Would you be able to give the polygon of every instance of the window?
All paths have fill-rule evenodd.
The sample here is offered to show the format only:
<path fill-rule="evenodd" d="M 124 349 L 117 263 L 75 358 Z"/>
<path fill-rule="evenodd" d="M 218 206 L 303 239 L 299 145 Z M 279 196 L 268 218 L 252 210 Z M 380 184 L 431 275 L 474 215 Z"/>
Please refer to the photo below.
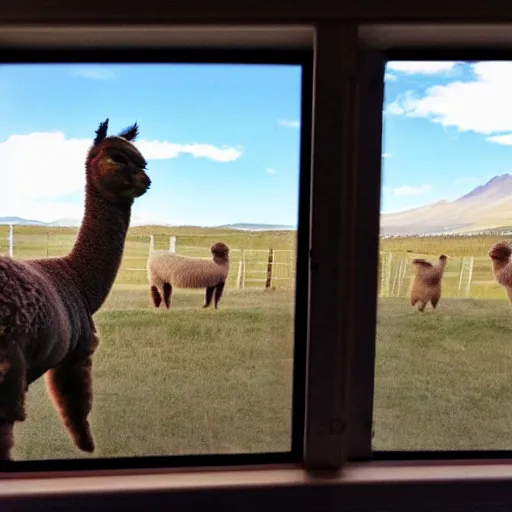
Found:
<path fill-rule="evenodd" d="M 281 52 L 249 51 L 182 51 L 171 54 L 117 51 L 91 52 L 54 51 L 36 55 L 23 51 L 6 53 L 0 74 L 2 125 L 0 150 L 7 187 L 2 188 L 0 203 L 0 251 L 31 269 L 34 264 L 53 277 L 64 256 L 78 280 L 57 291 L 70 301 L 84 299 L 98 329 L 100 343 L 92 358 L 92 410 L 89 417 L 96 452 L 88 457 L 81 438 L 73 443 L 54 408 L 42 377 L 31 383 L 26 398 L 27 419 L 16 424 L 13 456 L 19 468 L 46 468 L 45 461 L 62 468 L 182 465 L 300 461 L 303 452 L 305 358 L 308 316 L 310 145 L 312 52 L 301 49 Z M 74 323 L 67 339 L 55 343 L 85 343 L 80 334 L 86 327 L 72 315 L 82 307 L 78 303 L 64 314 Z M 134 155 L 133 146 L 118 139 L 102 148 L 104 136 L 118 135 L 131 142 L 136 121 L 140 134 L 132 142 L 143 157 Z M 37 354 L 26 353 L 29 378 L 34 366 L 48 364 Z M 134 186 L 133 206 L 124 201 Z M 45 322 L 53 310 L 34 321 Z M 40 335 L 38 344 L 53 343 Z M 131 214 L 128 230 L 122 218 Z M 126 181 L 117 183 L 114 171 Z"/>
<path fill-rule="evenodd" d="M 88 503 L 113 482 L 124 494 L 117 499 L 135 503 L 135 497 L 150 489 L 155 492 L 143 494 L 145 505 L 174 499 L 182 505 L 184 499 L 197 506 L 210 506 L 213 498 L 236 509 L 240 499 L 249 498 L 246 510 L 276 507 L 293 499 L 304 510 L 323 505 L 323 499 L 333 507 L 339 504 L 386 508 L 414 499 L 429 510 L 438 505 L 458 507 L 479 501 L 488 511 L 489 489 L 495 503 L 505 501 L 507 483 L 496 481 L 510 477 L 510 466 L 493 464 L 484 467 L 467 463 L 441 468 L 437 460 L 431 468 L 417 460 L 417 464 L 391 464 L 389 459 L 395 457 L 419 459 L 426 453 L 378 451 L 372 448 L 372 426 L 379 433 L 378 416 L 372 417 L 374 398 L 376 292 L 378 283 L 380 171 L 382 156 L 382 114 L 386 51 L 390 47 L 411 46 L 411 41 L 431 46 L 436 39 L 447 46 L 455 40 L 461 46 L 476 38 L 470 30 L 458 32 L 452 27 L 385 26 L 359 27 L 354 23 L 331 21 L 318 23 L 316 38 L 313 101 L 312 190 L 309 313 L 309 344 L 305 356 L 306 380 L 304 456 L 296 459 L 305 463 L 297 469 L 284 469 L 278 466 L 252 466 L 250 470 L 229 473 L 208 471 L 155 476 L 157 465 L 169 465 L 170 461 L 147 460 L 149 475 L 104 477 L 97 479 L 27 481 L 16 475 L 5 487 L 14 499 L 39 492 L 69 494 L 44 498 L 44 503 Z M 302 472 L 302 468 L 339 467 L 348 460 L 343 473 L 328 480 Z M 235 459 L 184 458 L 178 464 L 192 466 L 234 463 Z M 240 459 L 250 463 L 279 460 L 254 456 Z M 351 464 L 360 460 L 388 459 L 385 464 Z M 302 150 L 308 146 L 302 118 Z M 466 481 L 446 486 L 445 478 Z M 17 464 L 8 470 L 26 469 L 30 466 Z M 459 451 L 454 457 L 479 455 Z M 476 480 L 483 476 L 496 480 L 481 483 Z M 455 498 L 446 495 L 447 486 L 454 490 Z M 38 43 L 37 36 L 29 32 L 34 45 Z M 435 452 L 431 458 L 441 458 L 443 454 Z M 486 452 L 485 456 L 494 458 L 498 454 Z M 381 10 L 374 19 L 385 18 Z M 145 465 L 139 458 L 133 465 Z M 416 51 L 413 60 L 422 60 Z M 398 59 L 389 52 L 389 61 Z M 185 486 L 194 492 L 183 493 Z M 115 499 L 112 495 L 101 500 Z"/>
<path fill-rule="evenodd" d="M 479 59 L 479 53 L 466 52 L 462 57 L 422 60 L 391 60 L 387 62 L 385 80 L 383 169 L 378 323 L 377 327 L 374 426 L 373 448 L 378 451 L 444 452 L 509 450 L 511 445 L 506 432 L 508 421 L 508 347 L 510 306 L 506 288 L 497 281 L 489 251 L 494 244 L 510 238 L 508 153 L 510 141 L 507 108 L 502 96 L 508 87 L 510 63 L 501 56 Z"/>

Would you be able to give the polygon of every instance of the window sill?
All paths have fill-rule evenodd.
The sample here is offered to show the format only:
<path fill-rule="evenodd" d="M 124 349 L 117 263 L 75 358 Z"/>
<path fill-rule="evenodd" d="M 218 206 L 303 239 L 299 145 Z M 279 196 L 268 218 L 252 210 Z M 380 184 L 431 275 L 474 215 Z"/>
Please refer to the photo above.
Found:
<path fill-rule="evenodd" d="M 379 484 L 415 484 L 439 482 L 503 481 L 512 480 L 512 461 L 481 460 L 475 461 L 466 460 L 462 461 L 422 461 L 350 463 L 339 473 L 312 473 L 295 466 L 266 466 L 235 468 L 215 468 L 159 470 L 104 472 L 57 473 L 35 474 L 1 474 L 0 499 L 37 497 L 79 494 L 115 493 L 166 492 L 193 490 L 215 490 L 241 488 L 264 488 L 312 486 L 359 486 Z"/>

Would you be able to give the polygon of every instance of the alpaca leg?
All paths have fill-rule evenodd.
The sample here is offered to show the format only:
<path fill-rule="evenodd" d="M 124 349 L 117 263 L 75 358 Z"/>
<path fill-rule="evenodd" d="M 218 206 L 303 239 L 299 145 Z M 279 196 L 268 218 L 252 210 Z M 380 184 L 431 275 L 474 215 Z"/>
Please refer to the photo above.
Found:
<path fill-rule="evenodd" d="M 14 444 L 14 439 L 13 432 L 14 422 L 8 421 L 0 418 L 0 461 L 12 461 L 11 452 L 12 448 Z"/>
<path fill-rule="evenodd" d="M 162 302 L 162 298 L 159 292 L 157 287 L 153 285 L 150 289 L 153 302 L 156 308 L 158 308 Z"/>
<path fill-rule="evenodd" d="M 214 290 L 217 288 L 214 286 L 212 287 L 207 287 L 206 290 L 205 305 L 204 303 L 203 308 L 207 308 L 210 306 L 213 296 Z"/>
<path fill-rule="evenodd" d="M 435 293 L 431 298 L 430 302 L 431 302 L 433 309 L 435 309 L 440 299 L 440 293 Z"/>
<path fill-rule="evenodd" d="M 87 418 L 92 406 L 92 358 L 90 354 L 82 360 L 65 363 L 60 367 L 49 370 L 45 375 L 49 393 L 65 427 L 68 431 L 75 445 L 81 450 L 87 452 L 94 452 L 95 445 Z"/>
<path fill-rule="evenodd" d="M 225 284 L 226 283 L 222 282 L 215 287 L 215 291 L 214 302 L 215 309 L 218 309 L 218 304 L 222 296 Z"/>
<path fill-rule="evenodd" d="M 163 286 L 164 298 L 165 304 L 167 309 L 170 309 L 171 304 L 172 286 L 169 282 L 165 282 Z"/>
<path fill-rule="evenodd" d="M 24 421 L 26 417 L 25 409 L 26 383 L 25 373 L 26 373 L 25 361 L 21 352 L 16 346 L 3 354 L 0 363 L 0 460 L 11 460 L 11 450 L 14 444 L 13 431 L 15 421 Z"/>
<path fill-rule="evenodd" d="M 426 306 L 428 301 L 422 300 L 418 300 L 418 311 L 423 312 L 424 312 Z"/>

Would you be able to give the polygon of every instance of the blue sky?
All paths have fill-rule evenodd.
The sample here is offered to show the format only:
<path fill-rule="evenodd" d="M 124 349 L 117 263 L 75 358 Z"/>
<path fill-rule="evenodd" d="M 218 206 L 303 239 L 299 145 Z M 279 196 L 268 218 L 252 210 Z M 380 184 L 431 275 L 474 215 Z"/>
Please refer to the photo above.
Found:
<path fill-rule="evenodd" d="M 389 62 L 386 69 L 383 141 L 383 186 L 381 209 L 384 213 L 412 208 L 443 199 L 454 200 L 496 175 L 512 172 L 512 100 L 510 94 L 512 86 L 512 62 L 447 62 Z"/>
<path fill-rule="evenodd" d="M 4 186 L 0 192 L 0 216 L 14 215 L 48 221 L 64 218 L 77 218 L 82 216 L 85 154 L 99 123 L 109 116 L 111 132 L 115 133 L 137 121 L 140 127 L 139 147 L 148 161 L 148 172 L 153 182 L 151 190 L 135 202 L 133 219 L 148 219 L 174 224 L 214 225 L 242 222 L 297 225 L 300 136 L 300 105 L 301 71 L 299 66 L 265 65 L 8 65 L 0 67 L 0 154 Z"/>

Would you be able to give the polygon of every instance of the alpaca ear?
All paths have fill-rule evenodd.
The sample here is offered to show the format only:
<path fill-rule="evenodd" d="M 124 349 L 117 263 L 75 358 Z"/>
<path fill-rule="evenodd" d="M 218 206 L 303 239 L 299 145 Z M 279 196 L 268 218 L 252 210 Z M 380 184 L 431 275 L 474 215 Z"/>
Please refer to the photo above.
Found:
<path fill-rule="evenodd" d="M 109 118 L 107 118 L 104 122 L 101 123 L 96 131 L 95 130 L 96 136 L 94 140 L 94 145 L 96 145 L 100 143 L 105 138 L 107 134 Z"/>
<path fill-rule="evenodd" d="M 138 128 L 139 130 L 137 123 L 134 123 L 133 125 L 127 128 L 119 134 L 119 136 L 129 141 L 131 141 L 135 140 L 138 135 Z"/>

